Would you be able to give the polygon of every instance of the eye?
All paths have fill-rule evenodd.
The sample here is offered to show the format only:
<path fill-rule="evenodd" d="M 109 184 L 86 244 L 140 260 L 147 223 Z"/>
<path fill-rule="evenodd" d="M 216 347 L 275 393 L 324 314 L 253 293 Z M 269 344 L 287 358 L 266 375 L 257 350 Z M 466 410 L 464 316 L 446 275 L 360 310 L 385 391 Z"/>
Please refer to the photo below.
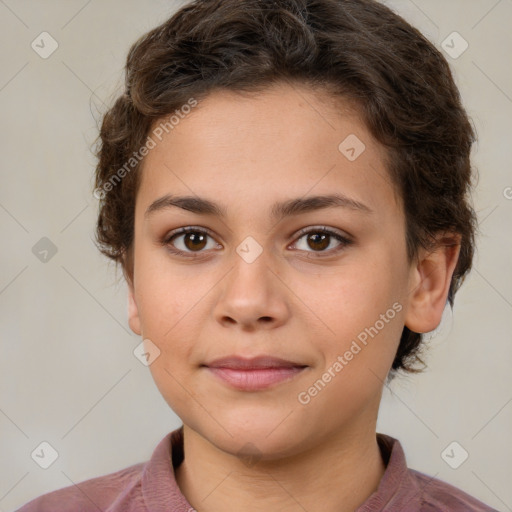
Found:
<path fill-rule="evenodd" d="M 327 253 L 330 255 L 335 252 L 344 248 L 352 243 L 352 240 L 342 234 L 324 227 L 315 227 L 313 228 L 305 228 L 299 232 L 299 239 L 293 245 L 300 250 L 316 253 Z M 333 249 L 332 244 L 333 241 L 337 242 Z M 321 256 L 324 254 L 315 254 L 315 256 Z M 313 249 L 313 251 L 308 250 L 308 248 Z"/>
<path fill-rule="evenodd" d="M 162 240 L 162 244 L 167 247 L 169 251 L 176 255 L 188 257 L 200 257 L 205 250 L 223 247 L 215 241 L 209 231 L 203 228 L 188 226 L 171 232 Z M 302 251 L 311 253 L 316 257 L 328 256 L 339 251 L 353 243 L 352 240 L 338 232 L 322 226 L 320 227 L 311 227 L 302 229 L 297 235 L 299 237 L 292 247 Z M 336 242 L 336 246 L 332 247 L 332 242 Z"/>
<path fill-rule="evenodd" d="M 162 242 L 172 252 L 176 254 L 195 257 L 195 253 L 199 253 L 203 251 L 203 249 L 212 249 L 222 247 L 212 239 L 209 245 L 208 238 L 212 238 L 207 230 L 200 228 L 190 226 L 169 233 Z"/>

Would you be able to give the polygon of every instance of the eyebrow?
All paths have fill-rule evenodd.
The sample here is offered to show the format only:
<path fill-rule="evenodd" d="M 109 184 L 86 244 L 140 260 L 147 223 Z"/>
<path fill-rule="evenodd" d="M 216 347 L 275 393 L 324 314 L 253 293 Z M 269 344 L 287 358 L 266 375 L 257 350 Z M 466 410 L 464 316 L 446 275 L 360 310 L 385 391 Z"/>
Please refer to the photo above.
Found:
<path fill-rule="evenodd" d="M 357 211 L 367 214 L 375 213 L 372 209 L 366 205 L 356 200 L 339 193 L 327 195 L 319 195 L 292 199 L 281 202 L 274 203 L 271 209 L 271 219 L 278 221 L 288 216 L 297 215 L 331 207 L 341 207 Z M 151 203 L 145 212 L 144 216 L 146 219 L 156 212 L 176 207 L 189 211 L 196 214 L 211 215 L 217 216 L 221 218 L 227 218 L 227 213 L 226 208 L 210 200 L 196 196 L 174 196 L 167 194 Z"/>

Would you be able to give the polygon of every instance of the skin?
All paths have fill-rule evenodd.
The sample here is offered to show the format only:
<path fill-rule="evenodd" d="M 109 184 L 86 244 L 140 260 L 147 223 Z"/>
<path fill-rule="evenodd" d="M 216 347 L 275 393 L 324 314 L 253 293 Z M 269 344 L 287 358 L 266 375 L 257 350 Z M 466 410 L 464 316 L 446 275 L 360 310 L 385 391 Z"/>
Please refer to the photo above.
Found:
<path fill-rule="evenodd" d="M 372 137 L 349 103 L 340 102 L 338 110 L 325 94 L 298 85 L 280 84 L 258 95 L 242 96 L 218 90 L 200 103 L 145 157 L 141 185 L 136 199 L 133 282 L 129 280 L 129 324 L 132 330 L 158 347 L 160 354 L 149 367 L 163 397 L 183 422 L 185 459 L 176 471 L 177 484 L 193 507 L 202 512 L 233 510 L 258 511 L 353 511 L 376 491 L 385 469 L 376 439 L 376 422 L 383 386 L 393 360 L 404 324 L 416 332 L 429 332 L 439 325 L 460 246 L 421 250 L 418 259 L 409 264 L 406 254 L 405 220 L 401 202 L 383 166 L 384 150 Z M 290 380 L 261 391 L 246 392 L 230 388 L 200 364 L 233 354 L 249 357 L 265 353 L 307 364 L 308 368 Z M 277 201 L 338 192 L 365 204 L 372 213 L 344 207 L 328 207 L 276 220 L 270 218 L 271 205 Z M 306 405 L 298 402 L 298 394 L 308 390 L 349 348 L 360 332 L 371 326 L 397 302 L 403 307 Z M 199 196 L 216 202 L 226 210 L 226 218 L 171 207 L 144 217 L 149 204 L 166 194 Z M 203 227 L 212 233 L 198 250 L 186 234 L 173 238 L 174 247 L 200 257 L 194 258 L 172 254 L 163 241 L 172 230 L 187 226 Z M 299 229 L 325 227 L 350 237 L 354 243 L 345 246 L 330 236 L 323 251 Z M 337 148 L 349 134 L 355 134 L 367 147 L 355 161 L 349 161 Z M 250 264 L 235 250 L 250 235 L 262 248 L 262 253 Z"/>

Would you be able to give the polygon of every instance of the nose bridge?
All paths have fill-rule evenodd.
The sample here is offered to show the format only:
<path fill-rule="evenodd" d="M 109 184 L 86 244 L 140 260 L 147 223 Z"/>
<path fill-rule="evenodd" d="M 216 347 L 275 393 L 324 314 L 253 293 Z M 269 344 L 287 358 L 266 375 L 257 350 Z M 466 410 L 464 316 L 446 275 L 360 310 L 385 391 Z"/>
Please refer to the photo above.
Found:
<path fill-rule="evenodd" d="M 250 241 L 243 241 L 236 249 L 236 254 L 233 255 L 233 273 L 231 285 L 242 288 L 249 286 L 257 288 L 253 291 L 266 292 L 271 283 L 267 282 L 272 274 L 269 268 L 272 264 L 268 249 L 258 248 Z"/>
<path fill-rule="evenodd" d="M 280 324 L 285 320 L 288 314 L 288 307 L 285 290 L 272 268 L 271 251 L 260 246 L 254 239 L 250 240 L 245 239 L 234 251 L 231 265 L 232 269 L 224 281 L 215 308 L 215 315 L 218 321 L 245 324 L 265 323 Z"/>

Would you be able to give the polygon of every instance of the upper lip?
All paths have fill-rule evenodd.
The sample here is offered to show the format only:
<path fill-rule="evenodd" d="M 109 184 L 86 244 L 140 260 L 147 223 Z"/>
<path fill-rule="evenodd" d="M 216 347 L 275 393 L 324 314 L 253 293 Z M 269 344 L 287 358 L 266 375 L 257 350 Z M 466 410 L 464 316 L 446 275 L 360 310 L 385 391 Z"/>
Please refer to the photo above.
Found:
<path fill-rule="evenodd" d="M 236 356 L 230 356 L 217 359 L 203 365 L 212 368 L 246 369 L 244 370 L 268 368 L 274 368 L 305 367 L 306 365 L 293 361 L 279 358 L 267 355 L 256 356 L 258 357 L 247 358 Z"/>

